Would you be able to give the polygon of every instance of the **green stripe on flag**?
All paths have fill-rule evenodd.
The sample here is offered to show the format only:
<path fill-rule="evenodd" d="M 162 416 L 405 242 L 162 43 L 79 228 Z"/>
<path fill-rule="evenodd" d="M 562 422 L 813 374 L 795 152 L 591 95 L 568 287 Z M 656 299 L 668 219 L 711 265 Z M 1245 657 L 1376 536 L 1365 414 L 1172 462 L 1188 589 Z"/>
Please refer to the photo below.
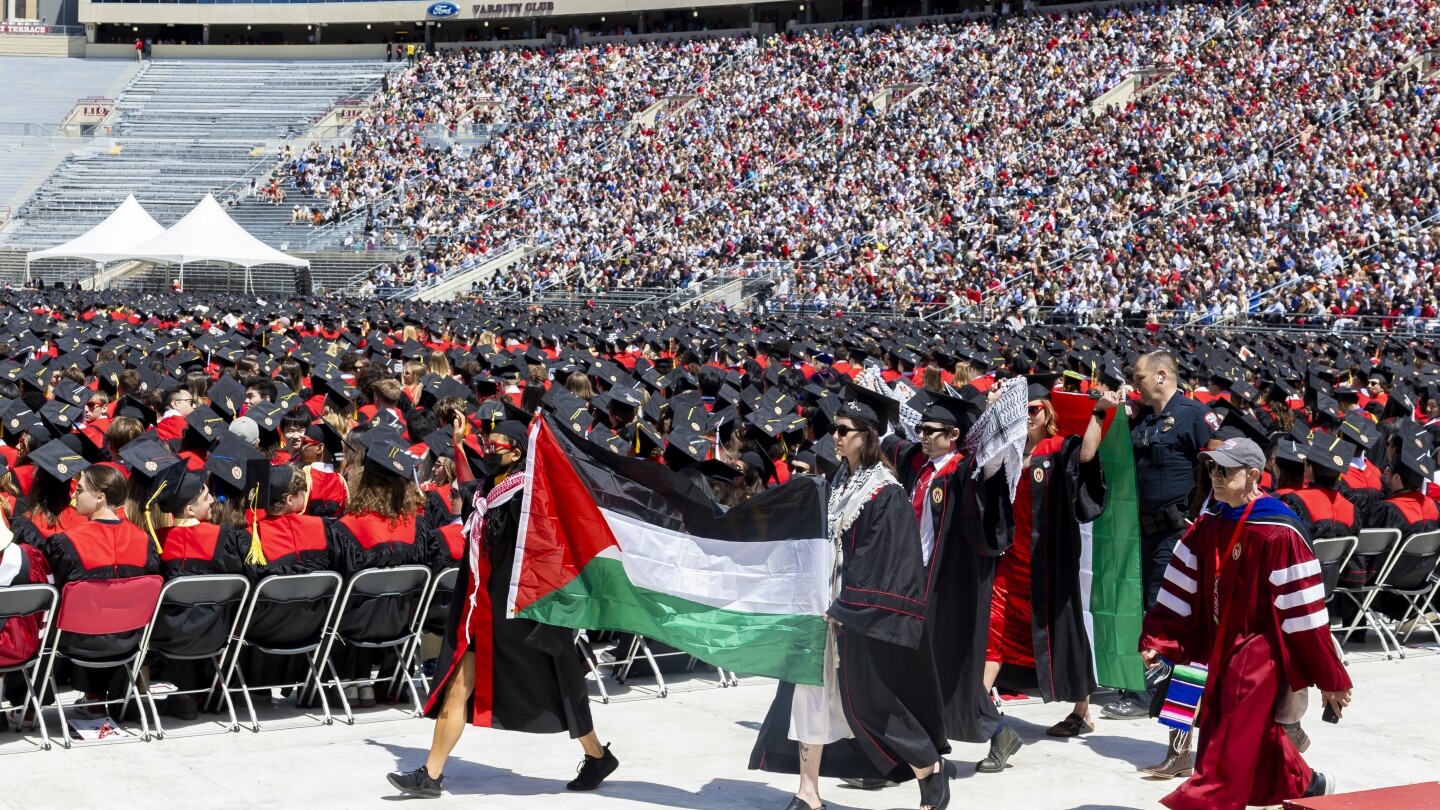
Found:
<path fill-rule="evenodd" d="M 739 673 L 767 676 L 795 683 L 821 685 L 826 624 L 822 616 L 761 614 L 715 608 L 661 592 L 633 586 L 620 560 L 604 556 L 593 558 L 573 580 L 521 610 L 519 616 L 548 624 L 580 629 L 632 632 L 670 645 L 715 666 Z"/>
<path fill-rule="evenodd" d="M 1144 594 L 1141 576 L 1140 533 L 1135 468 L 1127 418 L 1123 407 L 1118 409 L 1099 449 L 1107 485 L 1106 510 L 1093 524 L 1092 568 L 1093 572 L 1090 601 L 1094 633 L 1094 649 L 1097 680 L 1103 686 L 1134 691 L 1145 691 L 1144 671 L 1137 650 L 1144 612 Z"/>

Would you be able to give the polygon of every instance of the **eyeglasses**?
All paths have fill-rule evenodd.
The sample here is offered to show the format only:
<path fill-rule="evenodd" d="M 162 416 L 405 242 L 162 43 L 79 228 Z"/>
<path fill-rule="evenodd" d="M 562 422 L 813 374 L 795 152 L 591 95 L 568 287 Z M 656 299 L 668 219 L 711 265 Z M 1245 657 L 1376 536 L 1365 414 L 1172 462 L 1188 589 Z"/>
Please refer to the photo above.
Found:
<path fill-rule="evenodd" d="M 1039 405 L 1028 406 L 1027 410 L 1028 414 L 1032 417 L 1044 411 L 1044 407 Z"/>
<path fill-rule="evenodd" d="M 830 432 L 838 438 L 843 438 L 854 432 L 859 432 L 859 428 L 840 425 L 834 425 Z"/>
<path fill-rule="evenodd" d="M 920 425 L 915 428 L 917 434 L 921 436 L 943 435 L 951 428 L 942 426 L 934 426 Z"/>
<path fill-rule="evenodd" d="M 486 453 L 497 452 L 507 452 L 516 449 L 516 446 L 508 443 L 486 443 L 481 447 Z"/>

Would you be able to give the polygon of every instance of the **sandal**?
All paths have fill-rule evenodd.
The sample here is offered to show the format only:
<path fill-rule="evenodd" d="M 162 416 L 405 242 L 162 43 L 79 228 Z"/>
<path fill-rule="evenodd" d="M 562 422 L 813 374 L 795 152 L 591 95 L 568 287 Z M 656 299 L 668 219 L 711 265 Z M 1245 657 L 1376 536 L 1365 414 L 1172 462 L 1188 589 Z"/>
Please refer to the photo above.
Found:
<path fill-rule="evenodd" d="M 920 791 L 920 804 L 922 808 L 928 807 L 932 810 L 944 810 L 950 805 L 951 795 L 949 781 L 954 776 L 955 770 L 951 764 L 941 759 L 939 768 L 933 774 L 918 780 Z"/>
<path fill-rule="evenodd" d="M 1071 713 L 1064 719 L 1048 729 L 1046 733 L 1050 736 L 1063 738 L 1076 737 L 1093 731 L 1095 727 L 1093 723 L 1075 713 Z"/>

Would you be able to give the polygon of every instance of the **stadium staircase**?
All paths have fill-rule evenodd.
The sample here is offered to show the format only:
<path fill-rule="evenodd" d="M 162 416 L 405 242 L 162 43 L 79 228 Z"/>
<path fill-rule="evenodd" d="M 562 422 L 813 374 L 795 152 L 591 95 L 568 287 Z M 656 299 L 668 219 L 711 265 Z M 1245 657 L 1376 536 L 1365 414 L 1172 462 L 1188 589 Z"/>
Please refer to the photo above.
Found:
<path fill-rule="evenodd" d="M 484 287 L 500 272 L 548 249 L 551 242 L 523 237 L 506 244 L 490 258 L 463 265 L 440 277 L 433 283 L 423 287 L 407 288 L 393 297 L 397 298 L 431 302 L 451 300 L 475 288 Z"/>
<path fill-rule="evenodd" d="M 208 191 L 224 204 L 248 193 L 252 181 L 258 184 L 275 165 L 274 150 L 285 137 L 302 132 L 340 98 L 351 97 L 378 83 L 387 66 L 382 62 L 266 62 L 159 61 L 147 63 L 119 96 L 113 138 L 68 157 L 21 208 L 3 240 L 11 246 L 49 247 L 75 237 L 105 217 L 131 192 L 163 226 L 177 221 Z M 276 246 L 288 240 L 283 228 L 266 228 L 262 219 L 239 217 L 262 240 Z M 305 226 L 295 226 L 296 236 L 306 233 Z M 288 224 L 289 205 L 282 216 Z"/>

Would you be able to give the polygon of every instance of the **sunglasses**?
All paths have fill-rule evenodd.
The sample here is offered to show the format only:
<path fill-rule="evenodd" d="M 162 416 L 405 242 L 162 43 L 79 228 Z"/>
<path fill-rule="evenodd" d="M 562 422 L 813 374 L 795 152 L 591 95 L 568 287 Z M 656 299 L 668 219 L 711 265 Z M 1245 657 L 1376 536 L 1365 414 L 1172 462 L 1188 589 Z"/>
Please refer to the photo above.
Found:
<path fill-rule="evenodd" d="M 834 425 L 830 432 L 837 437 L 842 439 L 852 433 L 861 431 L 859 428 L 851 427 L 840 425 Z"/>
<path fill-rule="evenodd" d="M 1032 405 L 1027 408 L 1028 416 L 1034 416 L 1044 411 L 1044 407 L 1039 405 Z"/>
<path fill-rule="evenodd" d="M 1226 467 L 1212 462 L 1210 464 L 1210 475 L 1224 478 L 1228 478 L 1241 469 L 1241 468 Z"/>
<path fill-rule="evenodd" d="M 481 447 L 486 452 L 507 452 L 516 449 L 516 445 L 505 443 L 486 443 Z"/>
<path fill-rule="evenodd" d="M 921 436 L 944 435 L 950 428 L 942 426 L 929 426 L 921 425 L 916 427 L 916 433 Z"/>

